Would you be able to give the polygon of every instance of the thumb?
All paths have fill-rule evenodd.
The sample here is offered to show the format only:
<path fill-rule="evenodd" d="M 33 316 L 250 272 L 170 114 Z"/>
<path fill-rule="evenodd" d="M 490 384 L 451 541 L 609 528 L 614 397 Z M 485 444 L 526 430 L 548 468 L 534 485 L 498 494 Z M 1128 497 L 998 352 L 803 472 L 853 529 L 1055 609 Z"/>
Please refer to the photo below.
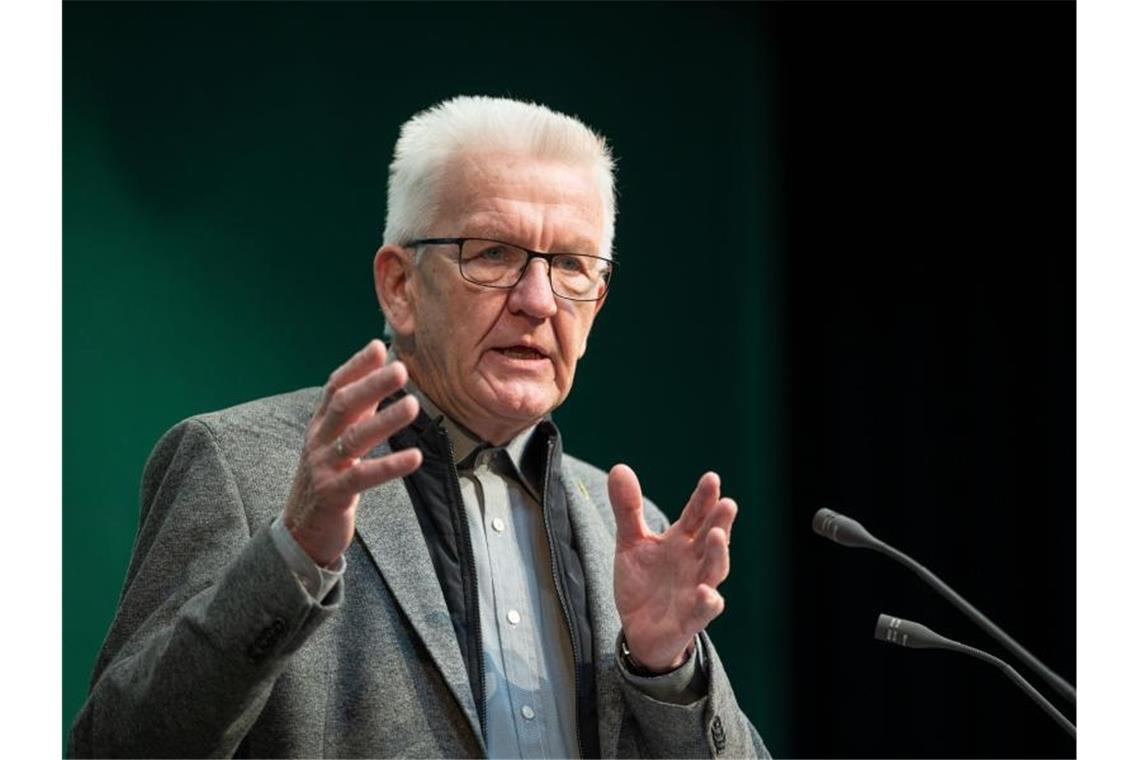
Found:
<path fill-rule="evenodd" d="M 637 477 L 631 468 L 623 464 L 618 464 L 611 469 L 608 479 L 608 490 L 611 506 L 614 513 L 617 531 L 617 539 L 619 543 L 632 543 L 644 537 L 649 532 L 643 516 L 643 508 L 642 493 Z"/>

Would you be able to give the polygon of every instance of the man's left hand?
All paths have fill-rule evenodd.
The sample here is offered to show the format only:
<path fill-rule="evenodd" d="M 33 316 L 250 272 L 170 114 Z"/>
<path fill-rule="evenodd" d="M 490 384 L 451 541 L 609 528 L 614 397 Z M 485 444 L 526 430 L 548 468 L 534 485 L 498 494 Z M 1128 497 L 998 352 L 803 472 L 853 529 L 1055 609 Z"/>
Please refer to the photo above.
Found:
<path fill-rule="evenodd" d="M 734 501 L 720 496 L 720 479 L 713 471 L 703 475 L 678 520 L 660 535 L 651 531 L 644 519 L 642 493 L 636 476 L 629 466 L 618 464 L 609 473 L 608 490 L 617 525 L 617 539 L 614 569 L 614 596 L 629 651 L 635 661 L 652 672 L 666 672 L 681 665 L 696 634 L 723 611 L 725 602 L 716 589 L 729 573 L 729 535 L 738 509 Z"/>

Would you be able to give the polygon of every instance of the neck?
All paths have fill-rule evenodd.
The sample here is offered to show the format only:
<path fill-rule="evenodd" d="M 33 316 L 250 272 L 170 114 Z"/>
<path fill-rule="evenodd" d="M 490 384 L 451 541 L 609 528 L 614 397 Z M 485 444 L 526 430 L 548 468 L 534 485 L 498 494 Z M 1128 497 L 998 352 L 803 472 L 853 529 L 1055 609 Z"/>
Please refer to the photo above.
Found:
<path fill-rule="evenodd" d="M 424 371 L 413 355 L 400 355 L 398 359 L 406 364 L 410 383 L 441 412 L 454 422 L 460 425 L 479 439 L 494 446 L 502 446 L 507 444 L 523 431 L 537 423 L 540 420 L 514 420 L 498 418 L 471 410 L 457 399 L 447 392 L 442 384 L 433 382 L 434 373 Z"/>

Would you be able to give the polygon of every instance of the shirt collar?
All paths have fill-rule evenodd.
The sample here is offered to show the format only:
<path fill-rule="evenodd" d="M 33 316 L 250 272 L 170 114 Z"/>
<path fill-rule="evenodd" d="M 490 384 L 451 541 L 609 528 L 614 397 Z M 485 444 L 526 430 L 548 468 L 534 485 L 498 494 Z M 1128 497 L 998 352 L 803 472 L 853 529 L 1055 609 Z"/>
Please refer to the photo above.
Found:
<path fill-rule="evenodd" d="M 513 476 L 531 488 L 523 474 L 522 463 L 525 451 L 537 427 L 537 423 L 526 428 L 502 446 L 496 447 L 484 441 L 476 434 L 446 414 L 409 378 L 405 386 L 406 391 L 417 398 L 424 413 L 434 422 L 444 428 L 452 444 L 456 466 L 461 469 L 470 468 L 479 452 L 485 450 L 502 449 L 513 467 Z M 394 357 L 394 349 L 390 355 Z"/>

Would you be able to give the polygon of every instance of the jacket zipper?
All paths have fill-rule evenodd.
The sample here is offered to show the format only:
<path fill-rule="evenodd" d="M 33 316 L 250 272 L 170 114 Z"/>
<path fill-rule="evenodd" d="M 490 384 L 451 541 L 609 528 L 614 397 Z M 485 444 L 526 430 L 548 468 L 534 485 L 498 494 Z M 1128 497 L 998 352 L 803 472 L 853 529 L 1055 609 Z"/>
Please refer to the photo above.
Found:
<path fill-rule="evenodd" d="M 468 566 L 466 570 L 471 580 L 476 606 L 472 618 L 479 649 L 473 653 L 478 662 L 478 690 L 475 696 L 482 735 L 485 744 L 487 740 L 485 693 L 485 667 L 476 568 L 474 567 L 473 548 L 468 520 L 461 492 L 455 460 L 454 446 L 449 436 L 444 431 L 444 437 L 448 445 L 453 503 L 457 505 L 462 525 Z"/>
<path fill-rule="evenodd" d="M 586 757 L 583 749 L 581 733 L 580 696 L 581 690 L 579 674 L 579 644 L 574 623 L 571 618 L 568 605 L 565 598 L 562 579 L 558 569 L 557 549 L 554 540 L 546 506 L 548 501 L 547 496 L 553 457 L 554 441 L 550 440 L 548 444 L 547 460 L 542 487 L 542 505 L 543 519 L 550 549 L 552 575 L 554 580 L 555 588 L 571 639 L 573 662 L 576 723 L 575 724 L 577 744 L 580 758 Z"/>

